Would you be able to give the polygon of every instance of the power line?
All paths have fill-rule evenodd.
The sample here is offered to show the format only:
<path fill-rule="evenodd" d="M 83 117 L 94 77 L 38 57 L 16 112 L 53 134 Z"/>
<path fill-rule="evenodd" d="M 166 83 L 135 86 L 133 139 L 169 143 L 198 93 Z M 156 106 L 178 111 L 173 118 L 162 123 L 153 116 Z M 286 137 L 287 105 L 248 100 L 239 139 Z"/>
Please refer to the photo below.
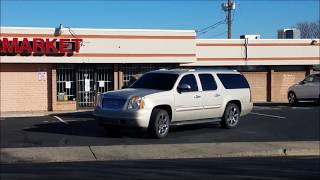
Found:
<path fill-rule="evenodd" d="M 212 25 L 209 26 L 201 29 L 200 30 L 196 30 L 198 36 L 199 35 L 204 34 L 216 28 L 221 25 L 226 23 L 226 19 L 222 19 L 224 20 L 221 20 Z"/>

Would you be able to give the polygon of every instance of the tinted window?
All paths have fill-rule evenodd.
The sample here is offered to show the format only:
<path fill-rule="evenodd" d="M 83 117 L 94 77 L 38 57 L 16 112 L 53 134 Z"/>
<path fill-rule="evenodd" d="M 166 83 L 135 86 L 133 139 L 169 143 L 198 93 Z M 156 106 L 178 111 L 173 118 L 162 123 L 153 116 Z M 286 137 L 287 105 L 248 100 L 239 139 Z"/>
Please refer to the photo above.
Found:
<path fill-rule="evenodd" d="M 199 74 L 199 76 L 201 83 L 203 91 L 216 90 L 217 88 L 217 86 L 213 76 L 210 74 Z"/>
<path fill-rule="evenodd" d="M 137 80 L 134 84 L 129 87 L 132 88 L 140 88 L 147 89 L 166 90 L 171 90 L 173 87 L 179 75 L 178 74 L 174 74 L 156 73 L 147 73 Z"/>
<path fill-rule="evenodd" d="M 249 88 L 249 85 L 247 81 L 243 75 L 239 74 L 217 74 L 217 75 L 226 89 L 232 89 L 245 88 Z"/>
<path fill-rule="evenodd" d="M 305 84 L 306 83 L 313 82 L 320 82 L 320 74 L 313 74 L 308 76 L 304 79 Z"/>
<path fill-rule="evenodd" d="M 190 85 L 191 86 L 191 90 L 189 91 L 198 91 L 198 88 L 196 80 L 194 75 L 192 74 L 188 74 L 190 75 L 186 75 L 180 80 L 179 85 L 186 84 Z"/>
<path fill-rule="evenodd" d="M 314 80 L 312 81 L 316 82 L 320 82 L 320 74 L 315 74 Z"/>
<path fill-rule="evenodd" d="M 312 82 L 314 79 L 314 75 L 310 75 L 306 77 L 304 81 L 306 83 Z"/>

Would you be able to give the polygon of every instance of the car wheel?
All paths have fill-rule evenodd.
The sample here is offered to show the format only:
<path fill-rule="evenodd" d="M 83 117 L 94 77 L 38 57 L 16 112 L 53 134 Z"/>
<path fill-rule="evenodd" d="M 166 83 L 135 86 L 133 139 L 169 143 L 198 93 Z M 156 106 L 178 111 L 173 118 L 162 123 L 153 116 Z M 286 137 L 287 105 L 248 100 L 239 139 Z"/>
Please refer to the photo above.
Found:
<path fill-rule="evenodd" d="M 156 138 L 160 139 L 165 137 L 168 133 L 170 126 L 170 118 L 168 112 L 162 109 L 154 109 L 152 112 L 149 125 L 149 131 L 152 135 L 155 139 Z"/>
<path fill-rule="evenodd" d="M 239 123 L 240 115 L 240 111 L 239 106 L 233 103 L 229 103 L 226 108 L 224 114 L 222 118 L 221 125 L 224 128 L 228 128 L 228 129 L 236 127 Z"/>
<path fill-rule="evenodd" d="M 289 104 L 294 105 L 292 104 L 297 104 L 298 102 L 297 98 L 294 92 L 289 92 L 288 96 L 288 100 Z"/>

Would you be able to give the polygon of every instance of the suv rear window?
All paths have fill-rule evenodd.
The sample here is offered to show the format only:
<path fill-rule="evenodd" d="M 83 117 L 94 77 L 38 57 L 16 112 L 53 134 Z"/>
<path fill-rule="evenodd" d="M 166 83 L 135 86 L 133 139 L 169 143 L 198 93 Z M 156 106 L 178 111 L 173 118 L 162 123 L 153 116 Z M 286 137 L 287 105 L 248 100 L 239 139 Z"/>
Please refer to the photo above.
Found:
<path fill-rule="evenodd" d="M 243 75 L 239 74 L 217 74 L 217 75 L 226 89 L 234 89 L 245 88 L 249 88 L 249 85 L 247 81 Z"/>
<path fill-rule="evenodd" d="M 210 74 L 199 74 L 199 76 L 201 83 L 203 91 L 205 91 L 216 90 L 217 88 L 217 86 L 213 76 Z"/>

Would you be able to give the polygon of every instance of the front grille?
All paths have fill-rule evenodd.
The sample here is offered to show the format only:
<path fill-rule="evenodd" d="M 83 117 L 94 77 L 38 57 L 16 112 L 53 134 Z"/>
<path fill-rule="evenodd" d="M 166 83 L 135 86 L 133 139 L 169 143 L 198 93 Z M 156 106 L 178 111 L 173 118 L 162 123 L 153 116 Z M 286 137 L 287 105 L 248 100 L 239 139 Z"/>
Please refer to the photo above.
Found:
<path fill-rule="evenodd" d="M 125 104 L 126 100 L 120 99 L 114 99 L 108 98 L 104 98 L 102 104 L 102 108 L 115 109 L 119 109 L 123 108 L 124 104 Z"/>

